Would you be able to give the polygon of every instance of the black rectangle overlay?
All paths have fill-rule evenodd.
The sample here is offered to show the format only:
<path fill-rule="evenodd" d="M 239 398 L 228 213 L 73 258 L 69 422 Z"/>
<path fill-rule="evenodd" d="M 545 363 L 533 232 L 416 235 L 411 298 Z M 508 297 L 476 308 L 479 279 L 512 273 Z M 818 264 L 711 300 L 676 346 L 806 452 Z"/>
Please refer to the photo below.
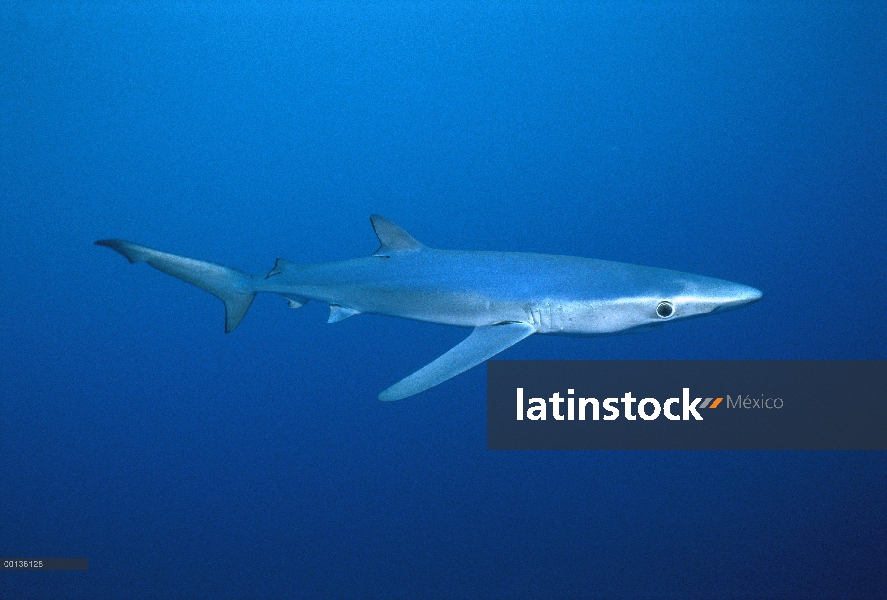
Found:
<path fill-rule="evenodd" d="M 88 559 L 84 558 L 2 558 L 0 561 L 0 566 L 4 570 L 27 570 L 38 571 L 61 570 L 88 570 Z"/>
<path fill-rule="evenodd" d="M 501 450 L 579 449 L 628 450 L 887 450 L 887 361 L 512 361 L 488 361 L 488 449 Z M 618 417 L 603 407 L 607 398 L 618 400 L 609 406 L 618 410 Z M 648 397 L 657 401 L 643 403 L 645 419 L 638 416 L 640 402 Z M 598 421 L 593 419 L 594 404 L 586 399 L 598 400 Z M 520 387 L 522 391 L 522 420 L 518 420 Z M 573 420 L 569 420 L 569 398 L 573 398 Z M 584 404 L 585 420 L 580 420 L 580 404 Z M 635 418 L 626 418 L 626 407 Z M 683 388 L 689 390 L 685 401 Z"/>

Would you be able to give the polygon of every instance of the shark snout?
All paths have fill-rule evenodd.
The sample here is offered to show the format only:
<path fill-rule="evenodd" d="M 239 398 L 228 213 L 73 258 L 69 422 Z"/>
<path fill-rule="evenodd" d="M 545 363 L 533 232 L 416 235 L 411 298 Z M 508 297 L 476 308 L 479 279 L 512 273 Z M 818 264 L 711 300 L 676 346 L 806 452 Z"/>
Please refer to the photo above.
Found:
<path fill-rule="evenodd" d="M 754 303 L 762 298 L 763 294 L 759 289 L 748 286 L 746 286 L 746 294 L 744 304 Z"/>
<path fill-rule="evenodd" d="M 716 307 L 710 312 L 714 313 L 741 307 L 755 302 L 761 299 L 763 294 L 759 289 L 749 286 L 738 284 L 732 284 L 726 289 L 721 291 L 716 301 Z"/>

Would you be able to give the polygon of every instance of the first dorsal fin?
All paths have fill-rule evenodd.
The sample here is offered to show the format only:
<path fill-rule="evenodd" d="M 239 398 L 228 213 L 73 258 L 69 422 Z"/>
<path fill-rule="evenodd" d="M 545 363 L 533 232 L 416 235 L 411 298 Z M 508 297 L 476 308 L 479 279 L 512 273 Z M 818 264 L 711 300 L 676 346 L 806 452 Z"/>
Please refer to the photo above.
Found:
<path fill-rule="evenodd" d="M 370 217 L 373 228 L 380 242 L 380 248 L 372 255 L 379 257 L 388 257 L 395 252 L 409 252 L 421 250 L 425 247 L 402 228 L 386 218 L 375 214 Z"/>

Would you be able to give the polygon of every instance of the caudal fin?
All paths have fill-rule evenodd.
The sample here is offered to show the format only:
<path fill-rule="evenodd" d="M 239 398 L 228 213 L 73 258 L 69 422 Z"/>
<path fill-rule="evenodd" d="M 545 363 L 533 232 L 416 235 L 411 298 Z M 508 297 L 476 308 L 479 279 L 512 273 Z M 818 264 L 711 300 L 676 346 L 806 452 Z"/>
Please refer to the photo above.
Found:
<path fill-rule="evenodd" d="M 131 263 L 144 262 L 163 272 L 178 278 L 216 296 L 222 300 L 226 309 L 226 319 L 225 330 L 228 334 L 239 325 L 255 297 L 255 293 L 251 275 L 229 267 L 179 256 L 159 251 L 123 240 L 98 240 L 94 244 L 111 248 L 127 258 Z"/>

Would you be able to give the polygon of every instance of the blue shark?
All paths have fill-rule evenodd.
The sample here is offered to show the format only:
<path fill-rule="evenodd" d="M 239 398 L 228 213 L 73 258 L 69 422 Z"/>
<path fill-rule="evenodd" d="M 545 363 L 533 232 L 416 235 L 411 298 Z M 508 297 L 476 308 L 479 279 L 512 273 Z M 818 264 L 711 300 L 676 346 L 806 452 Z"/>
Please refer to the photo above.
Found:
<path fill-rule="evenodd" d="M 393 401 L 415 395 L 459 375 L 533 334 L 596 336 L 651 330 L 670 322 L 717 313 L 749 304 L 762 298 L 762 292 L 750 286 L 672 270 L 579 257 L 515 252 L 440 250 L 424 246 L 400 226 L 379 215 L 371 215 L 371 222 L 381 246 L 370 257 L 320 264 L 299 264 L 279 258 L 269 272 L 252 275 L 229 267 L 166 253 L 124 240 L 108 239 L 94 242 L 113 249 L 133 263 L 142 262 L 215 295 L 223 301 L 226 311 L 225 332 L 231 332 L 240 324 L 258 292 L 282 295 L 293 309 L 313 300 L 330 305 L 329 324 L 364 312 L 473 329 L 469 336 L 437 359 L 378 394 L 381 401 Z"/>

